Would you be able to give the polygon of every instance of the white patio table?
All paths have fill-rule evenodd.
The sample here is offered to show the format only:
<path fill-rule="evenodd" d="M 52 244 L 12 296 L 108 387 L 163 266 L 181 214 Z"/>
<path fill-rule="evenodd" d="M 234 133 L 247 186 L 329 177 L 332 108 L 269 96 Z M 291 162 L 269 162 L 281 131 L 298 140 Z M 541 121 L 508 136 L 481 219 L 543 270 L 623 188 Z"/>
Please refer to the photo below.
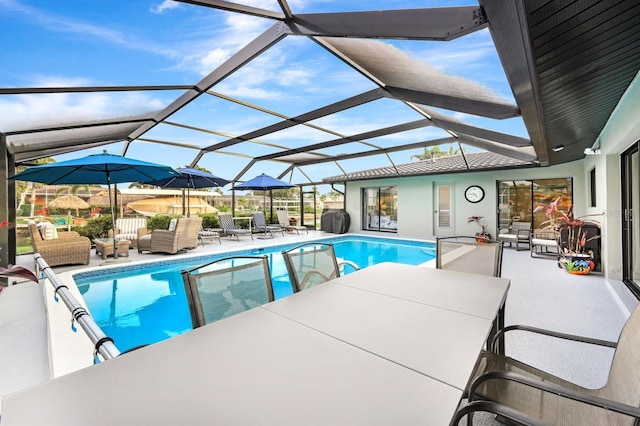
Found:
<path fill-rule="evenodd" d="M 447 293 L 445 287 L 464 280 L 467 292 L 486 293 L 485 285 L 474 285 L 467 274 L 394 264 L 385 264 L 371 267 L 280 300 L 59 378 L 4 398 L 2 410 L 2 426 L 21 424 L 73 425 L 154 424 L 297 425 L 448 424 L 457 407 L 466 380 L 491 328 L 491 312 L 498 313 L 510 284 L 507 279 L 487 277 L 486 285 L 496 287 L 494 297 L 481 297 L 468 313 L 455 301 L 440 296 L 439 305 L 427 303 L 428 294 Z M 393 280 L 385 280 L 386 274 L 394 274 Z M 420 281 L 433 290 L 420 287 Z"/>

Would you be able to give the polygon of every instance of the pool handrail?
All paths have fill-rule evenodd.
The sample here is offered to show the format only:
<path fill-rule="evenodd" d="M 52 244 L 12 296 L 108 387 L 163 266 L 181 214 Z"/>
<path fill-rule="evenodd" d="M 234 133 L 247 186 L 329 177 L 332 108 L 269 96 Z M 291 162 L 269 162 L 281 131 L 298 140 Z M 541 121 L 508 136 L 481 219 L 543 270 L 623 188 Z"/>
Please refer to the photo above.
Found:
<path fill-rule="evenodd" d="M 42 257 L 40 254 L 36 253 L 34 259 L 38 268 L 38 274 L 43 273 L 54 288 L 54 294 L 57 294 L 59 298 L 63 300 L 66 306 L 72 315 L 72 322 L 75 321 L 80 325 L 94 346 L 94 356 L 99 353 L 104 360 L 110 360 L 122 354 L 115 345 L 112 339 L 105 334 L 82 305 L 81 305 Z"/>

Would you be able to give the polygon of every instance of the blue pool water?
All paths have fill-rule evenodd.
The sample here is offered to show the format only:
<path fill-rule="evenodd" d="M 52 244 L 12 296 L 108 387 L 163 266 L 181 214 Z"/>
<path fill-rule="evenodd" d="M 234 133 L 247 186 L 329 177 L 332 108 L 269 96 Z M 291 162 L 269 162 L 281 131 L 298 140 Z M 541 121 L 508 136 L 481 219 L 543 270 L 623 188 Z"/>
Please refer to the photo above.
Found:
<path fill-rule="evenodd" d="M 197 257 L 187 259 L 162 261 L 141 265 L 127 265 L 114 269 L 89 271 L 74 275 L 74 279 L 87 304 L 93 318 L 108 336 L 112 337 L 119 350 L 123 351 L 141 344 L 151 344 L 191 330 L 191 322 L 180 271 L 201 265 L 215 259 L 232 255 L 268 255 L 276 299 L 290 295 L 292 291 L 281 252 L 300 243 L 298 243 L 237 252 Z M 318 240 L 333 243 L 337 257 L 355 262 L 362 268 L 387 261 L 409 264 L 419 264 L 435 258 L 435 244 L 426 242 L 354 236 L 347 236 Z M 352 268 L 346 267 L 345 272 L 350 273 Z"/>

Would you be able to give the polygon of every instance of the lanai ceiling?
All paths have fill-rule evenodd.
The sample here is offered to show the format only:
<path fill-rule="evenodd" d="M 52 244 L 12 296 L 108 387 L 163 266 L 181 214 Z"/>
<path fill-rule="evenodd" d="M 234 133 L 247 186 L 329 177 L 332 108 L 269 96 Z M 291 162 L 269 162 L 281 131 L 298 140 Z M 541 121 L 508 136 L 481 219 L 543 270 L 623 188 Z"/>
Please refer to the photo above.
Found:
<path fill-rule="evenodd" d="M 359 170 L 386 167 L 390 174 L 402 174 L 411 158 L 436 144 L 457 152 L 490 152 L 493 168 L 549 166 L 583 158 L 585 148 L 596 148 L 600 131 L 640 67 L 640 3 L 636 1 L 588 1 L 482 0 L 458 6 L 380 10 L 373 1 L 369 11 L 352 11 L 342 2 L 306 2 L 281 0 L 235 3 L 218 0 L 179 1 L 179 10 L 198 20 L 222 19 L 251 22 L 251 28 L 261 28 L 255 35 L 236 24 L 233 31 L 217 36 L 230 41 L 226 50 L 206 43 L 209 34 L 190 32 L 189 44 L 202 49 L 200 74 L 180 70 L 188 55 L 176 66 L 138 75 L 121 72 L 106 77 L 82 79 L 99 84 L 19 86 L 20 79 L 0 78 L 0 107 L 6 107 L 0 119 L 0 140 L 16 164 L 27 164 L 41 157 L 88 154 L 103 150 L 178 167 L 197 164 L 229 180 L 244 181 L 263 171 L 297 184 L 318 183 L 328 176 L 350 178 Z M 78 105 L 96 96 L 121 106 L 90 117 Z M 474 63 L 466 56 L 474 53 L 495 56 L 496 69 L 470 69 Z M 99 61 L 99 52 L 86 52 L 82 73 L 114 65 Z M 25 43 L 25 54 L 38 55 L 37 44 L 20 32 L 10 42 Z M 20 71 L 20 58 L 5 58 L 4 72 L 15 77 Z M 60 61 L 78 61 L 87 46 L 70 47 Z M 459 57 L 460 67 L 438 65 L 437 56 Z M 41 114 L 21 114 L 16 105 L 31 106 Z M 166 32 L 179 17 L 167 15 L 163 24 Z M 137 61 L 124 42 L 122 48 L 128 61 Z M 162 26 L 145 37 L 162 39 Z M 473 172 L 475 161 L 463 161 L 464 168 Z M 62 97 L 78 100 L 61 104 Z M 7 114 L 7 105 L 17 113 Z M 172 76 L 170 82 L 158 74 Z"/>

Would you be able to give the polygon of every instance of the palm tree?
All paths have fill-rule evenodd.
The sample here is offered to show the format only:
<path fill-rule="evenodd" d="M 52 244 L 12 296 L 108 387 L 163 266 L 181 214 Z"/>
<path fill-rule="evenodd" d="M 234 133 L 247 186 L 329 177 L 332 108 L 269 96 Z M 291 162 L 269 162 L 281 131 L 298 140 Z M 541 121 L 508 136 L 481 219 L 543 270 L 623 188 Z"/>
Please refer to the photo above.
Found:
<path fill-rule="evenodd" d="M 420 161 L 428 160 L 434 158 L 452 156 L 462 153 L 467 152 L 460 144 L 458 149 L 454 148 L 454 144 L 450 144 L 448 151 L 442 151 L 439 145 L 431 147 L 424 147 L 424 153 L 420 154 L 411 155 L 410 160 L 416 159 Z"/>
<path fill-rule="evenodd" d="M 416 159 L 420 161 L 426 160 L 430 159 L 434 157 L 441 157 L 448 156 L 448 153 L 441 150 L 439 146 L 435 146 L 431 147 L 424 147 L 424 153 L 420 154 L 411 155 L 410 160 Z"/>
<path fill-rule="evenodd" d="M 30 215 L 31 217 L 35 216 L 35 209 L 36 193 L 37 189 L 43 187 L 43 184 L 31 182 L 17 181 L 16 184 L 16 194 L 20 194 L 20 200 L 18 206 L 19 209 L 24 203 L 28 192 L 31 191 L 31 206 Z M 34 161 L 34 165 L 48 164 L 56 161 L 51 157 L 45 157 Z M 16 174 L 28 168 L 27 166 L 18 166 L 16 169 Z"/>

